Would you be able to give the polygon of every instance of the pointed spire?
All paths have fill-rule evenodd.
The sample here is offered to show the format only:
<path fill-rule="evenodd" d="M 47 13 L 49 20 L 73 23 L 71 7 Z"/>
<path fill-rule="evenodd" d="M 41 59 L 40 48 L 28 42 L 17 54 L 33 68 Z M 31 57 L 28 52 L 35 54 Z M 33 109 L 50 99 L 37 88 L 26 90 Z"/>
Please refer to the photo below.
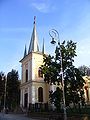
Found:
<path fill-rule="evenodd" d="M 24 56 L 25 58 L 27 54 L 26 46 L 25 44 Z"/>
<path fill-rule="evenodd" d="M 36 16 L 34 16 L 34 25 L 32 34 L 30 43 L 29 47 L 28 54 L 33 51 L 35 52 L 39 51 L 38 41 L 38 37 L 36 29 Z"/>
<path fill-rule="evenodd" d="M 44 42 L 44 37 L 43 40 L 42 52 L 44 55 L 45 50 L 44 52 L 45 48 L 44 45 L 45 47 Z"/>

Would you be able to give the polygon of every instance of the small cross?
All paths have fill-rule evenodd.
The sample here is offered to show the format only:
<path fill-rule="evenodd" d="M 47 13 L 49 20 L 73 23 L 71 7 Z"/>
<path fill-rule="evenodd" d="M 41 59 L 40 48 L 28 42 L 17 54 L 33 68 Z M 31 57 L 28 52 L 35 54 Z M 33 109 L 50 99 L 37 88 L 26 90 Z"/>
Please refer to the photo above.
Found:
<path fill-rule="evenodd" d="M 36 16 L 34 16 L 34 25 L 36 22 Z"/>

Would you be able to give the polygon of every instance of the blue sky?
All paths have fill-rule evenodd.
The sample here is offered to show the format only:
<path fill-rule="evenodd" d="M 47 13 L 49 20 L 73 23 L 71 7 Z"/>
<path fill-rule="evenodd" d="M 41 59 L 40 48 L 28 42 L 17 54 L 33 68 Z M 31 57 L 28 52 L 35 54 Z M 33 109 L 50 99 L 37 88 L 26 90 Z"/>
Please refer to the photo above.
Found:
<path fill-rule="evenodd" d="M 90 64 L 90 14 L 90 0 L 0 0 L 0 71 L 7 73 L 13 69 L 15 69 L 19 71 L 19 76 L 21 73 L 21 65 L 19 61 L 23 56 L 25 44 L 26 44 L 28 50 L 32 31 L 33 27 L 33 19 L 35 15 L 36 17 L 37 31 L 38 32 L 40 49 L 42 49 L 42 45 L 43 39 L 44 37 L 45 43 L 45 49 L 47 53 L 49 53 L 54 50 L 53 49 L 52 44 L 51 46 L 50 41 L 49 30 L 53 28 L 57 30 L 59 32 L 59 36 L 61 41 L 66 40 L 72 40 L 77 43 L 77 56 L 75 59 L 75 66 L 77 67 L 83 65 L 89 66 Z"/>

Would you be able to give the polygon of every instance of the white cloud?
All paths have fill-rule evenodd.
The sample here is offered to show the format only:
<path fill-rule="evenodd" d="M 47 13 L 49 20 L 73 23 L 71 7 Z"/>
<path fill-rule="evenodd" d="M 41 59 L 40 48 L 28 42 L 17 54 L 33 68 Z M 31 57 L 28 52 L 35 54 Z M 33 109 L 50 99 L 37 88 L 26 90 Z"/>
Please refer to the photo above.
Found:
<path fill-rule="evenodd" d="M 32 4 L 31 5 L 40 12 L 47 13 L 56 9 L 56 7 L 55 6 L 51 4 L 49 0 L 45 1 L 44 0 L 40 2 L 34 2 L 36 1 L 32 2 Z"/>
<path fill-rule="evenodd" d="M 46 13 L 48 12 L 49 5 L 48 7 L 45 3 L 32 3 L 32 6 L 36 8 L 38 11 Z"/>
<path fill-rule="evenodd" d="M 28 5 L 30 7 L 32 7 L 38 11 L 44 13 L 53 12 L 51 11 L 56 11 L 57 7 L 55 6 L 55 2 L 52 0 L 21 0 L 19 1 L 23 2 L 24 6 L 25 4 Z"/>

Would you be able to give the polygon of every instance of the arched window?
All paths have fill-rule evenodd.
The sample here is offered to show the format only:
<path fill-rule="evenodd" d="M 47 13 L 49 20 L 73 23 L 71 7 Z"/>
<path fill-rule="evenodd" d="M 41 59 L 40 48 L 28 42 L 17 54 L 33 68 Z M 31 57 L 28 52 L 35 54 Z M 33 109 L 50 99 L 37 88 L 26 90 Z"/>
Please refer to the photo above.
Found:
<path fill-rule="evenodd" d="M 44 88 L 40 87 L 38 89 L 38 102 L 43 102 L 43 89 Z"/>
<path fill-rule="evenodd" d="M 42 71 L 41 67 L 39 67 L 38 72 L 38 77 L 43 77 Z"/>
<path fill-rule="evenodd" d="M 28 80 L 28 69 L 26 69 L 26 83 Z"/>

